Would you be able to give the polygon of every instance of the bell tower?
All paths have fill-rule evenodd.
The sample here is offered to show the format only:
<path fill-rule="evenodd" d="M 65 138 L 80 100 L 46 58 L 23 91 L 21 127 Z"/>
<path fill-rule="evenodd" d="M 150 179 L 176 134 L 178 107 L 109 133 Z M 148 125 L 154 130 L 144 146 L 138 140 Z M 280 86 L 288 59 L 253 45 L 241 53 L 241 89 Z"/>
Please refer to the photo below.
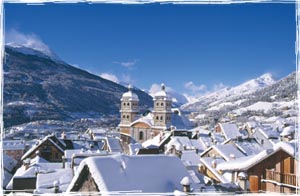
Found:
<path fill-rule="evenodd" d="M 170 96 L 166 93 L 164 84 L 162 84 L 161 87 L 161 91 L 157 92 L 154 97 L 153 99 L 154 103 L 153 117 L 154 127 L 158 129 L 166 129 L 170 127 L 171 125 L 171 117 L 172 113 L 171 106 L 172 100 Z"/>
<path fill-rule="evenodd" d="M 139 100 L 138 96 L 134 93 L 133 93 L 131 84 L 128 87 L 128 92 L 124 93 L 121 99 L 121 110 L 120 108 L 121 120 L 120 125 L 129 125 L 135 120 L 137 115 L 139 111 L 139 105 L 138 107 Z"/>

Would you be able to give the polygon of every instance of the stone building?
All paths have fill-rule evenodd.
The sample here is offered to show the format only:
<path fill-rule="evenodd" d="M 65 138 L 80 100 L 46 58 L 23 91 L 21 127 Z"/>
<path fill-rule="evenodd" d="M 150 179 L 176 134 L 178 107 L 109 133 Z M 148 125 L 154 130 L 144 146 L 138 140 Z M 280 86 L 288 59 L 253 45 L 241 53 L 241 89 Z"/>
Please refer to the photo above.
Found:
<path fill-rule="evenodd" d="M 163 83 L 161 86 L 161 90 L 154 95 L 153 98 L 154 103 L 153 110 L 145 114 L 139 114 L 139 105 L 138 107 L 139 100 L 138 96 L 132 92 L 132 88 L 133 87 L 129 86 L 128 91 L 122 95 L 121 102 L 121 107 L 120 111 L 121 119 L 119 126 L 121 137 L 123 144 L 128 144 L 137 142 L 141 143 L 149 139 L 150 139 L 164 131 L 170 131 L 172 127 L 176 127 L 181 129 L 185 129 L 186 125 L 189 121 L 182 116 L 178 110 L 172 110 L 172 99 L 167 93 L 165 89 L 165 85 Z"/>

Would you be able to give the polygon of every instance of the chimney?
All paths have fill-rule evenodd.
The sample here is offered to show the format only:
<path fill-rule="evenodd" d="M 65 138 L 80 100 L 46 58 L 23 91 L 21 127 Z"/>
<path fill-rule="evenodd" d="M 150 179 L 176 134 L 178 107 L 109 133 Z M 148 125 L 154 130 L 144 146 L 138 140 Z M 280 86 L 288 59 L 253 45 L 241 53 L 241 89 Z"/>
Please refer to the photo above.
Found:
<path fill-rule="evenodd" d="M 236 158 L 234 154 L 230 154 L 230 160 L 235 160 L 235 158 Z"/>
<path fill-rule="evenodd" d="M 196 130 L 196 139 L 199 139 L 199 130 Z"/>
<path fill-rule="evenodd" d="M 29 167 L 30 163 L 30 159 L 28 158 L 23 161 L 23 165 L 24 165 L 26 171 Z"/>
<path fill-rule="evenodd" d="M 191 188 L 190 187 L 191 183 L 189 177 L 188 178 L 187 176 L 183 178 L 180 183 L 183 187 L 183 191 L 187 193 L 191 192 Z"/>
<path fill-rule="evenodd" d="M 54 189 L 54 193 L 58 193 L 59 191 L 59 182 L 58 181 L 54 181 L 53 184 Z"/>
<path fill-rule="evenodd" d="M 66 139 L 66 135 L 64 130 L 61 134 L 61 138 L 64 139 Z"/>
<path fill-rule="evenodd" d="M 65 168 L 66 160 L 65 156 L 62 156 L 62 168 Z"/>
<path fill-rule="evenodd" d="M 176 154 L 176 150 L 175 145 L 172 145 L 171 148 L 171 154 Z"/>
<path fill-rule="evenodd" d="M 154 132 L 151 131 L 150 136 L 151 134 L 151 138 L 152 140 L 154 136 Z"/>
<path fill-rule="evenodd" d="M 35 176 L 37 176 L 39 172 L 39 167 L 36 167 L 34 173 L 35 171 Z"/>
<path fill-rule="evenodd" d="M 201 163 L 199 164 L 198 165 L 198 172 L 200 173 L 204 173 L 204 167 Z"/>
<path fill-rule="evenodd" d="M 212 167 L 215 168 L 216 168 L 217 164 L 215 160 L 213 160 L 212 163 Z"/>

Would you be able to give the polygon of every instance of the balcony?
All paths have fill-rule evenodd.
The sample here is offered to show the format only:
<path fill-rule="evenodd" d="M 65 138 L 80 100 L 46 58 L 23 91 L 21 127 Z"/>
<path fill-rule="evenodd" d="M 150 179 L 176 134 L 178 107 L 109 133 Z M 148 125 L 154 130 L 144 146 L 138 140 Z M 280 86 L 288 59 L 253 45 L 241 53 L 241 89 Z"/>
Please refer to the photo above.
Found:
<path fill-rule="evenodd" d="M 278 172 L 273 169 L 266 169 L 266 180 L 269 180 L 284 184 L 289 185 L 296 186 L 296 176 L 295 174 L 283 173 Z"/>

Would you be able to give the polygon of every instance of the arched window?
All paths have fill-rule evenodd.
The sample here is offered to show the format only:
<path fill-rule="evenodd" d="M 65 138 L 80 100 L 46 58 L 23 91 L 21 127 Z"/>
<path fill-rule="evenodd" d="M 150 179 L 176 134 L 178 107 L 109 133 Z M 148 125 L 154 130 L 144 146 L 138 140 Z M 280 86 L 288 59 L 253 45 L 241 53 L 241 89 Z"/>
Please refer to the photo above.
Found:
<path fill-rule="evenodd" d="M 156 116 L 156 120 L 159 120 L 159 118 L 160 117 Z"/>
<path fill-rule="evenodd" d="M 161 115 L 160 120 L 163 120 L 163 116 L 162 117 Z"/>
<path fill-rule="evenodd" d="M 163 106 L 164 105 L 162 101 L 161 106 Z"/>
<path fill-rule="evenodd" d="M 126 106 L 126 103 L 124 101 L 123 105 Z"/>
<path fill-rule="evenodd" d="M 125 119 L 125 117 L 127 116 L 123 115 L 123 119 Z"/>
<path fill-rule="evenodd" d="M 128 101 L 127 106 L 129 106 L 130 105 Z"/>
<path fill-rule="evenodd" d="M 129 119 L 129 115 L 127 115 L 127 119 Z"/>
<path fill-rule="evenodd" d="M 159 103 L 157 101 L 156 106 L 159 106 Z"/>
<path fill-rule="evenodd" d="M 139 133 L 139 140 L 143 140 L 143 136 L 144 134 L 141 130 Z"/>

